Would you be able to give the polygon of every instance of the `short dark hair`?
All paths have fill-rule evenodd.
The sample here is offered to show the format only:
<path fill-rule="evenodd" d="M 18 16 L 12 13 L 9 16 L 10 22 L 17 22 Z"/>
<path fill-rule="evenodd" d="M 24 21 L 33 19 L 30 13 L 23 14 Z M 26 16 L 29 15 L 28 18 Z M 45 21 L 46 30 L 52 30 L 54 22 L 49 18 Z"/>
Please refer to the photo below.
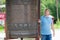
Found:
<path fill-rule="evenodd" d="M 46 12 L 48 10 L 49 12 L 49 9 L 45 9 Z"/>

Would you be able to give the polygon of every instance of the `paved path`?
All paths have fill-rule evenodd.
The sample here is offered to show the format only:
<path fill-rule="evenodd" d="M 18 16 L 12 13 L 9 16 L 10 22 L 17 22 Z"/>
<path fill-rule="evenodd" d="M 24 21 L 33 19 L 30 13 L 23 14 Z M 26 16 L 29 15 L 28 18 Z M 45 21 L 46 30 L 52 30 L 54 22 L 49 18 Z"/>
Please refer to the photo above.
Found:
<path fill-rule="evenodd" d="M 4 32 L 0 32 L 0 38 L 4 38 L 5 37 L 5 33 Z"/>
<path fill-rule="evenodd" d="M 55 31 L 55 37 L 53 37 L 53 40 L 60 40 L 60 29 L 56 30 Z"/>

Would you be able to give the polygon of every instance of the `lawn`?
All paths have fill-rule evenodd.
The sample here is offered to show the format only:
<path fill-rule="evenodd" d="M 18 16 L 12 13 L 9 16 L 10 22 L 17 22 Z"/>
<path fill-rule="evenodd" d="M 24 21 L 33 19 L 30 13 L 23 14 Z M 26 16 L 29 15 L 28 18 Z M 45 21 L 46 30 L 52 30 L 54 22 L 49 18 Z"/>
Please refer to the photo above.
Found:
<path fill-rule="evenodd" d="M 4 27 L 0 25 L 0 31 L 1 33 L 4 29 Z"/>
<path fill-rule="evenodd" d="M 55 23 L 57 24 L 54 24 L 54 26 L 56 29 L 60 29 L 60 21 L 58 22 Z"/>

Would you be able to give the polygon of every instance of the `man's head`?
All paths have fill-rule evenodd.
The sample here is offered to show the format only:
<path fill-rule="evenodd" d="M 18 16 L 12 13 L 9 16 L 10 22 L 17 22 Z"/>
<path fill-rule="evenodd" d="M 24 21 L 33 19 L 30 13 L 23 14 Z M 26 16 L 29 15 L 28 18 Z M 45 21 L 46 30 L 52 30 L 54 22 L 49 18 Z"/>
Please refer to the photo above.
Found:
<path fill-rule="evenodd" d="M 45 16 L 49 16 L 50 14 L 50 13 L 49 9 L 45 9 Z"/>

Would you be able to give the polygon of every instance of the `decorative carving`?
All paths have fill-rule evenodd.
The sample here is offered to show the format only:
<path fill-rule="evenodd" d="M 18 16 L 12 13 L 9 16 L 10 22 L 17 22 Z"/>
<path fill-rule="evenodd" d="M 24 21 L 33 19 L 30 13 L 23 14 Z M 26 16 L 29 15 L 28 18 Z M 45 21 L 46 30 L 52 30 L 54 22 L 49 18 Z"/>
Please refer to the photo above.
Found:
<path fill-rule="evenodd" d="M 10 4 L 18 5 L 16 4 L 21 5 L 19 4 L 23 5 L 22 4 L 24 5 L 27 4 L 27 5 L 31 3 L 32 0 L 16 0 L 18 1 L 14 0 L 10 0 Z"/>

